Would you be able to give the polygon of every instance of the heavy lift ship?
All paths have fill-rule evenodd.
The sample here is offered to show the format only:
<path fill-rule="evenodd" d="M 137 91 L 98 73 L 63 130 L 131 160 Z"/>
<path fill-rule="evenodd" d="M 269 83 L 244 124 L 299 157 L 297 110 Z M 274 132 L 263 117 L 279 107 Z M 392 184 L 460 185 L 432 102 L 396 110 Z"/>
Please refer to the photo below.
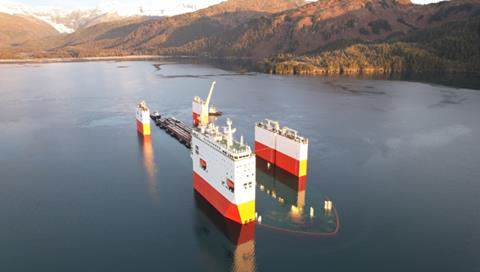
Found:
<path fill-rule="evenodd" d="M 226 127 L 223 127 L 223 133 L 218 127 L 208 121 L 208 117 L 204 118 L 203 112 L 196 117 L 195 112 L 195 98 L 192 107 L 194 125 L 197 119 L 197 126 L 192 129 L 191 155 L 193 164 L 193 183 L 194 189 L 225 217 L 240 224 L 246 224 L 255 221 L 255 188 L 256 184 L 255 175 L 256 166 L 255 157 L 250 147 L 243 142 L 243 137 L 238 141 L 234 139 L 233 135 L 237 129 L 232 128 L 232 121 L 228 118 Z M 213 83 L 207 101 L 210 100 L 214 84 Z"/>

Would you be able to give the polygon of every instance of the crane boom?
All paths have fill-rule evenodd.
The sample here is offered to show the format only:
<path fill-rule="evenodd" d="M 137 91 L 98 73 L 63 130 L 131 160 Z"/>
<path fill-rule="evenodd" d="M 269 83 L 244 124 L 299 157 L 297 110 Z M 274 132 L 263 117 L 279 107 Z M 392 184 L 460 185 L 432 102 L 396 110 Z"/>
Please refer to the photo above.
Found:
<path fill-rule="evenodd" d="M 209 92 L 208 96 L 205 102 L 205 104 L 207 107 L 207 112 L 209 108 L 209 105 L 211 98 L 214 88 L 214 87 L 216 83 L 216 81 L 213 81 L 210 89 Z"/>

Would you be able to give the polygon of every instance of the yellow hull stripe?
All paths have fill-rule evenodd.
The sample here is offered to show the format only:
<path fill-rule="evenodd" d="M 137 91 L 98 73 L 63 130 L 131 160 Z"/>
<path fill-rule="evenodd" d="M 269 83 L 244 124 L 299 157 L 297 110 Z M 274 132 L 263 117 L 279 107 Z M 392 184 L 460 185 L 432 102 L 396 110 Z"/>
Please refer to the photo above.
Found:
<path fill-rule="evenodd" d="M 301 162 L 300 160 L 299 167 L 299 177 L 305 176 L 307 173 L 307 160 L 302 160 Z"/>
<path fill-rule="evenodd" d="M 237 205 L 240 218 L 243 224 L 250 222 L 255 220 L 255 200 L 253 200 L 248 202 L 240 204 Z"/>
<path fill-rule="evenodd" d="M 143 135 L 150 135 L 151 133 L 151 128 L 149 124 L 143 124 Z"/>

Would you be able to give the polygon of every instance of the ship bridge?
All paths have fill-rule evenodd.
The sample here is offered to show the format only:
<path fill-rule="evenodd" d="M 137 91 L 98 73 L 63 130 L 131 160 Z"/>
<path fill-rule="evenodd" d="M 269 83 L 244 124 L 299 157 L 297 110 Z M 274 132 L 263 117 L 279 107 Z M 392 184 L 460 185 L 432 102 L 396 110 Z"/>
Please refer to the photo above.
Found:
<path fill-rule="evenodd" d="M 223 128 L 224 130 L 222 133 L 219 128 L 219 127 L 210 122 L 207 126 L 203 126 L 193 131 L 194 134 L 212 147 L 219 151 L 228 157 L 235 160 L 244 158 L 248 158 L 252 156 L 252 152 L 250 146 L 244 144 L 243 139 L 243 135 L 240 139 L 240 141 L 235 140 L 233 136 L 236 130 L 231 127 L 232 123 L 231 119 L 227 119 L 227 126 Z"/>

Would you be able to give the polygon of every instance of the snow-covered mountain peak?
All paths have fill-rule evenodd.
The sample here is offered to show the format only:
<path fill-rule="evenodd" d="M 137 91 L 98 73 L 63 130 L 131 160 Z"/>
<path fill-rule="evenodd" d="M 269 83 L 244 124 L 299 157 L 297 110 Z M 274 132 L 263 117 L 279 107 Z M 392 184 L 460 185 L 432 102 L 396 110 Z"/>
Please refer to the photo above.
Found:
<path fill-rule="evenodd" d="M 47 6 L 30 6 L 22 3 L 9 0 L 0 0 L 0 12 L 13 15 L 17 14 L 29 16 L 32 16 L 48 23 L 61 33 L 70 33 L 84 26 L 88 26 L 93 22 L 113 20 L 133 16 L 171 16 L 195 11 L 223 1 L 224 0 L 210 0 L 204 1 L 200 4 L 196 4 L 192 2 L 166 1 L 138 1 L 135 3 L 127 3 L 114 0 L 101 1 L 95 8 L 87 9 L 77 9 L 73 10 Z"/>

